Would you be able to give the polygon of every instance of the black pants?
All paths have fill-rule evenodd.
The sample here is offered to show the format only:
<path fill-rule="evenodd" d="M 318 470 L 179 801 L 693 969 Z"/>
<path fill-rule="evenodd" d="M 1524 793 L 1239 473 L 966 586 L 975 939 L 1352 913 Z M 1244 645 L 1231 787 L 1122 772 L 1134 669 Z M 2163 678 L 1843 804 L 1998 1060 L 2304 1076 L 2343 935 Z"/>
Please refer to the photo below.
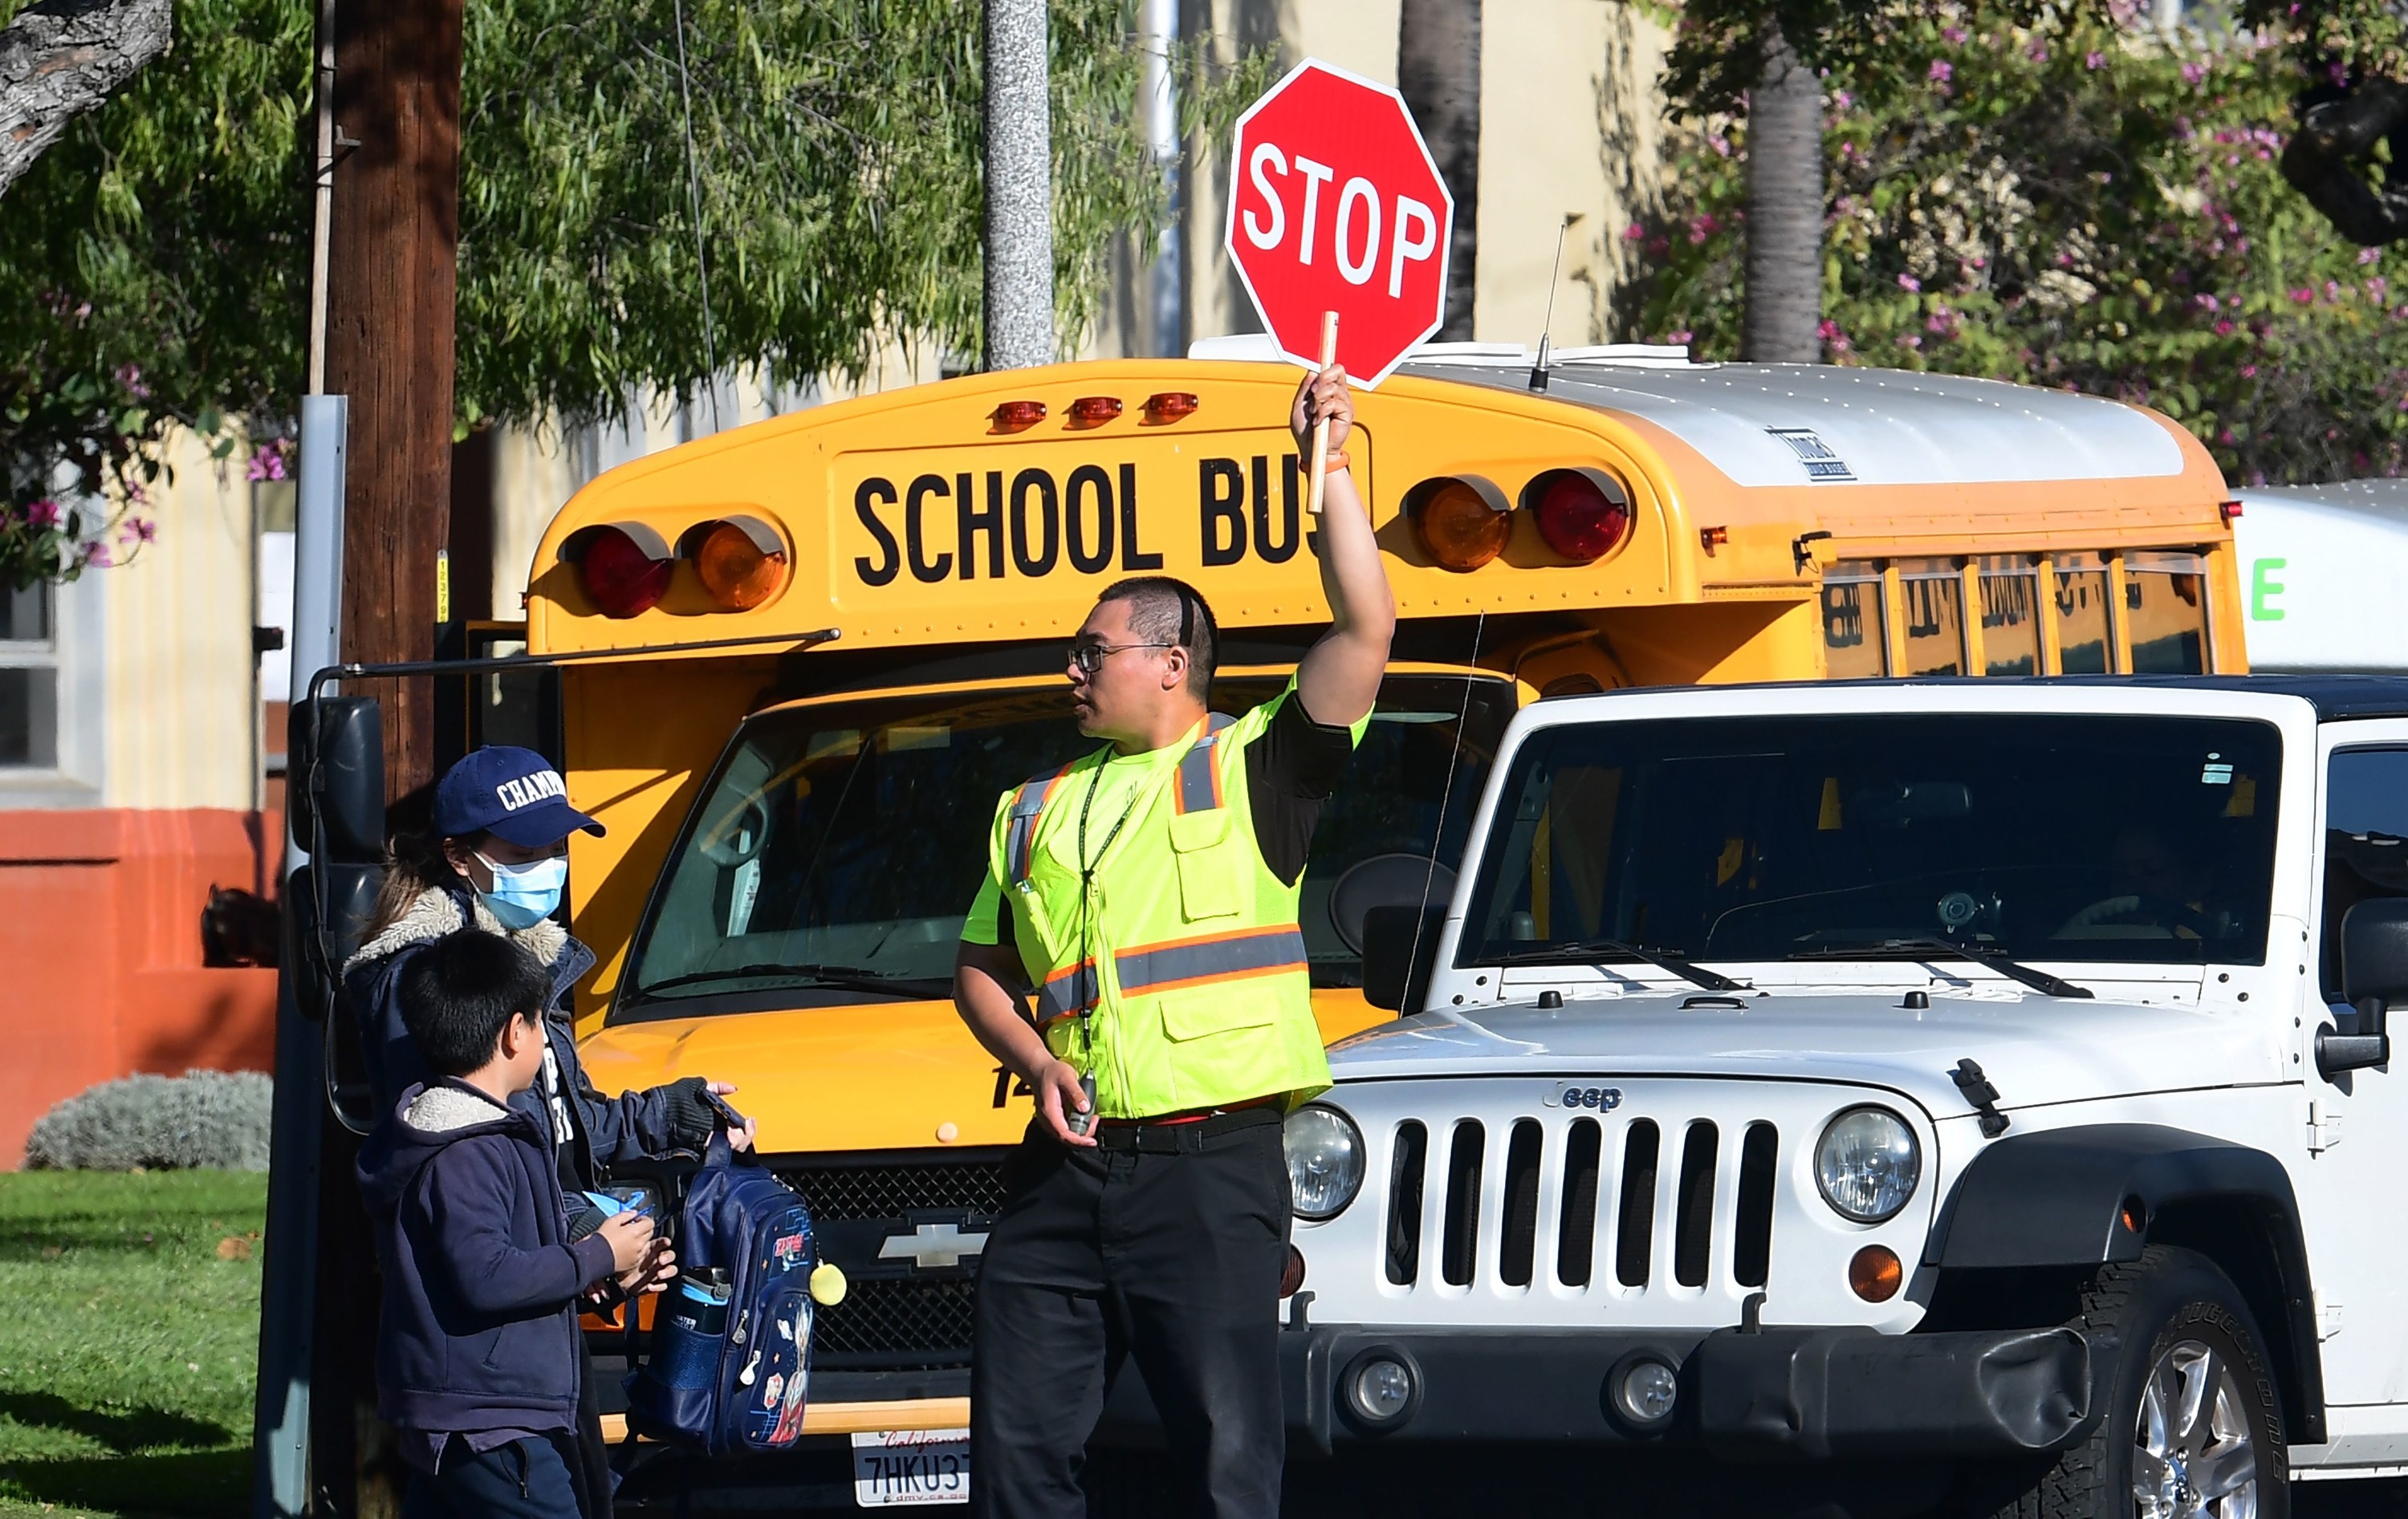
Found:
<path fill-rule="evenodd" d="M 1190 1492 L 1192 1512 L 1218 1519 L 1269 1519 L 1278 1512 L 1284 1449 L 1276 1353 L 1278 1297 L 1292 1214 L 1281 1125 L 1273 1110 L 1260 1110 L 1199 1125 L 1103 1132 L 1099 1150 L 1071 1150 L 1034 1125 L 1007 1168 L 1008 1197 L 982 1254 L 973 1362 L 971 1508 L 975 1519 L 1073 1519 L 1087 1512 L 1078 1477 L 1111 1378 L 1133 1357 L 1166 1426 L 1173 1474 Z"/>
<path fill-rule="evenodd" d="M 484 1453 L 473 1453 L 456 1437 L 442 1454 L 437 1473 L 411 1470 L 402 1507 L 402 1519 L 580 1519 L 578 1482 L 571 1463 L 579 1460 L 576 1438 L 563 1431 L 545 1438 L 523 1438 Z"/>

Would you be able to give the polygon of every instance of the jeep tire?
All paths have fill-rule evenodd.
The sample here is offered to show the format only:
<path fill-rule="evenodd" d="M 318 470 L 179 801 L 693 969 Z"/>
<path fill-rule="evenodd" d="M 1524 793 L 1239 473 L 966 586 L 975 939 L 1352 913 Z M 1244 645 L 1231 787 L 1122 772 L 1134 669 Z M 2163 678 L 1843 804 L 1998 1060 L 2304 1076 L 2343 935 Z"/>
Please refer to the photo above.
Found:
<path fill-rule="evenodd" d="M 2209 1258 L 2189 1250 L 2153 1244 L 2137 1261 L 2105 1266 L 2085 1292 L 2082 1313 L 2072 1322 L 2097 1343 L 2117 1343 L 2104 1384 L 2094 1390 L 2104 1414 L 2088 1437 L 2067 1449 L 2029 1484 L 1995 1510 L 1996 1519 L 2288 1519 L 2288 1470 L 2277 1393 L 2254 1320 L 2229 1280 Z"/>

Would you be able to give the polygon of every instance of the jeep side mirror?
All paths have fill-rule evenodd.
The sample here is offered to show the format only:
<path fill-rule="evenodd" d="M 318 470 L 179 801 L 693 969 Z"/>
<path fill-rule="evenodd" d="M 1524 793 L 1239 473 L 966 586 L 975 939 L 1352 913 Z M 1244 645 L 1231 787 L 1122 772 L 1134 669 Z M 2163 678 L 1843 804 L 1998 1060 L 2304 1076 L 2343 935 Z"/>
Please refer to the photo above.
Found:
<path fill-rule="evenodd" d="M 2318 1071 L 2329 1077 L 2338 1072 L 2385 1065 L 2388 1063 L 2387 1008 L 2392 1000 L 2408 1000 L 2408 896 L 2366 900 L 2348 910 L 2342 927 L 2342 963 L 2344 994 L 2357 1010 L 2356 1030 L 2346 1036 L 2327 1028 L 2318 1032 L 2317 1053 Z"/>
<path fill-rule="evenodd" d="M 1375 1007 L 1401 1014 L 1418 1011 L 1426 993 L 1442 933 L 1445 907 L 1409 904 L 1372 907 L 1363 918 L 1363 980 L 1366 1001 Z"/>
<path fill-rule="evenodd" d="M 300 848 L 326 863 L 380 865 L 384 851 L 385 798 L 380 709 L 373 698 L 334 695 L 298 703 L 291 709 L 288 732 L 288 810 L 294 839 Z"/>

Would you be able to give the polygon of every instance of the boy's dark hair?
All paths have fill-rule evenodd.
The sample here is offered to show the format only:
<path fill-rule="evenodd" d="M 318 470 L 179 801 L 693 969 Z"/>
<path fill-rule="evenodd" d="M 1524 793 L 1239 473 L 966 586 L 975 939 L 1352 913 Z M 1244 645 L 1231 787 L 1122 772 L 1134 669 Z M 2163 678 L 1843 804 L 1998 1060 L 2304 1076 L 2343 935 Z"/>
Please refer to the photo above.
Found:
<path fill-rule="evenodd" d="M 551 989 L 551 977 L 532 956 L 504 937 L 474 929 L 461 929 L 434 941 L 405 967 L 398 985 L 402 1020 L 430 1072 L 457 1078 L 482 1068 L 495 1057 L 500 1037 L 513 1016 L 525 1015 L 540 1028 Z"/>
<path fill-rule="evenodd" d="M 1202 595 L 1184 581 L 1169 576 L 1140 576 L 1122 580 L 1104 589 L 1096 602 L 1125 601 L 1130 604 L 1129 625 L 1141 640 L 1182 649 L 1189 655 L 1185 687 L 1200 701 L 1208 698 L 1218 660 L 1218 623 Z"/>

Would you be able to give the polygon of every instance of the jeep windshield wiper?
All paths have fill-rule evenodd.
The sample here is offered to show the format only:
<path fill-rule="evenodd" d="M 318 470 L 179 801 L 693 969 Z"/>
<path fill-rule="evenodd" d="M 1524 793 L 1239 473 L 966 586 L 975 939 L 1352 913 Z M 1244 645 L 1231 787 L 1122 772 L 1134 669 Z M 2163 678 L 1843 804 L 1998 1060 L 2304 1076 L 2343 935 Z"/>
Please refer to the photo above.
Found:
<path fill-rule="evenodd" d="M 1939 957 L 1966 960 L 1984 965 L 2053 997 L 2091 999 L 2096 995 L 2091 990 L 2038 968 L 2024 965 L 2000 951 L 1990 947 L 1928 937 L 1890 938 L 1864 945 L 1823 947 L 1791 953 L 1789 959 L 1880 958 L 1917 958 Z"/>
<path fill-rule="evenodd" d="M 838 965 L 756 963 L 739 967 L 695 972 L 633 987 L 632 999 L 638 1002 L 656 1000 L 659 993 L 678 987 L 753 978 L 775 978 L 802 983 L 878 994 L 910 1001 L 951 996 L 951 981 L 933 978 L 913 978 L 863 967 Z"/>
<path fill-rule="evenodd" d="M 1683 978 L 1704 989 L 1716 992 L 1752 990 L 1751 985 L 1705 967 L 1689 965 L 1678 952 L 1647 948 L 1611 939 L 1594 938 L 1566 941 L 1495 956 L 1495 963 L 1501 965 L 1566 964 L 1593 960 L 1598 954 L 1615 954 L 1645 963 Z"/>

